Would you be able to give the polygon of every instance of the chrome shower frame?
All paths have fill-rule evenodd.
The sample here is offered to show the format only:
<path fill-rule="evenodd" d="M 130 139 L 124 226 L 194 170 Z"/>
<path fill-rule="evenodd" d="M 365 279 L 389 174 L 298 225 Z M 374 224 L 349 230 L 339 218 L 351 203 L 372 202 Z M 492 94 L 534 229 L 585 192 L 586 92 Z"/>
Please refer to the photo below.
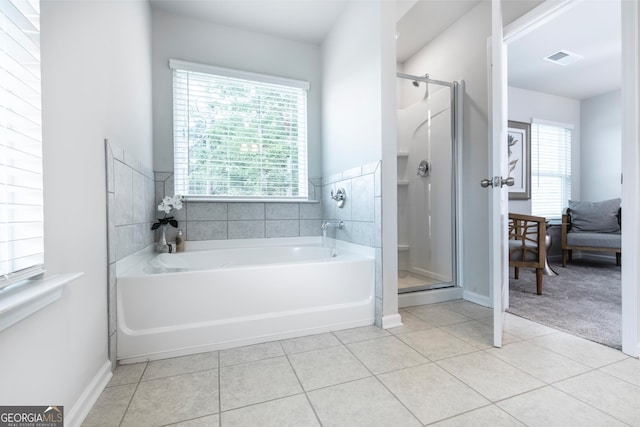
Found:
<path fill-rule="evenodd" d="M 460 189 L 460 180 L 459 173 L 462 169 L 461 156 L 462 130 L 464 81 L 457 81 L 449 82 L 430 78 L 428 74 L 422 76 L 418 76 L 402 73 L 396 73 L 397 78 L 407 79 L 416 82 L 423 82 L 426 84 L 434 84 L 450 88 L 451 128 L 452 154 L 453 157 L 451 175 L 452 186 L 454 190 L 454 197 L 452 197 L 452 221 L 453 225 L 452 246 L 452 281 L 448 283 L 443 283 L 442 286 L 436 287 L 429 285 L 417 288 L 412 288 L 410 292 L 435 289 L 446 287 L 461 287 L 463 282 L 460 261 L 462 258 L 461 247 L 459 240 L 459 236 L 461 236 L 461 212 L 457 209 L 462 206 L 462 195 Z"/>

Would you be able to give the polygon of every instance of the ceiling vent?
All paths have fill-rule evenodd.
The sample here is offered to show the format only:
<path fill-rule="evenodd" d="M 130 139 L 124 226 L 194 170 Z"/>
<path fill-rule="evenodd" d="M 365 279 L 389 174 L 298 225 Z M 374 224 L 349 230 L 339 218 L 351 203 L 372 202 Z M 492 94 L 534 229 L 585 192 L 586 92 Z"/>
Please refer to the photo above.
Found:
<path fill-rule="evenodd" d="M 563 66 L 569 65 L 574 63 L 584 58 L 582 56 L 566 50 L 560 50 L 542 59 Z"/>
<path fill-rule="evenodd" d="M 580 61 L 583 57 L 576 53 L 570 52 L 567 50 L 560 50 L 548 56 L 543 60 L 547 61 L 552 62 L 556 64 L 564 66 Z"/>

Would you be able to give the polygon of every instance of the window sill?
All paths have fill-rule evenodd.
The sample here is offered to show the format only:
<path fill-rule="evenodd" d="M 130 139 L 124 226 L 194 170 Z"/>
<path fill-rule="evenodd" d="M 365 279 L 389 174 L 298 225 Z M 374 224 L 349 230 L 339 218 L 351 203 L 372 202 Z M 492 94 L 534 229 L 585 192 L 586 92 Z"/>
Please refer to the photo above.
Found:
<path fill-rule="evenodd" d="M 301 199 L 280 199 L 258 198 L 221 198 L 190 196 L 184 196 L 183 200 L 186 202 L 203 202 L 234 203 L 289 203 L 310 204 L 319 203 L 319 200 Z"/>
<path fill-rule="evenodd" d="M 8 328 L 18 322 L 40 310 L 60 298 L 62 294 L 63 287 L 68 283 L 83 275 L 83 273 L 69 273 L 56 275 L 42 279 L 35 279 L 29 280 L 30 283 L 13 290 L 8 291 L 6 295 L 0 297 L 0 332 Z"/>

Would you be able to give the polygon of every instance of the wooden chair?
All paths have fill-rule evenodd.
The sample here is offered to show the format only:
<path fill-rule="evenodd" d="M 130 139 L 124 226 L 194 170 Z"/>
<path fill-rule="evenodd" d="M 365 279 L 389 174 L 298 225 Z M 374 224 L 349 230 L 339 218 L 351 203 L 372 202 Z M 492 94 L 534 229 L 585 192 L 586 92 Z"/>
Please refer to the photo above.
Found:
<path fill-rule="evenodd" d="M 509 215 L 509 267 L 515 267 L 514 275 L 515 279 L 519 279 L 519 268 L 523 267 L 536 269 L 536 288 L 538 296 L 542 294 L 543 274 L 546 258 L 546 248 L 545 244 L 546 232 L 546 218 L 542 217 L 511 213 Z"/>

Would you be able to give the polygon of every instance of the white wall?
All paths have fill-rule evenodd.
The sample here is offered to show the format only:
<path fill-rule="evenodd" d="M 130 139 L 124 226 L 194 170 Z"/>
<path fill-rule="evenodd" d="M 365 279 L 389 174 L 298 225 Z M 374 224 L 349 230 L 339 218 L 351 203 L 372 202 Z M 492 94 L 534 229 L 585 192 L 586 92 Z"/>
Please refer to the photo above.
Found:
<path fill-rule="evenodd" d="M 40 405 L 56 404 L 65 406 L 66 425 L 78 425 L 89 401 L 81 401 L 95 376 L 110 366 L 107 359 L 107 254 L 104 138 L 110 138 L 147 162 L 151 162 L 152 139 L 150 69 L 151 29 L 150 11 L 147 2 L 109 2 L 45 1 L 41 3 L 45 230 L 45 264 L 49 274 L 84 271 L 84 276 L 69 284 L 64 290 L 62 298 L 40 311 L 0 333 L 0 400 L 1 404 Z"/>
<path fill-rule="evenodd" d="M 322 152 L 324 177 L 364 164 L 376 162 L 381 159 L 381 41 L 380 33 L 381 11 L 379 1 L 362 2 L 358 1 L 349 3 L 322 44 L 322 73 L 323 81 L 322 104 Z"/>
<path fill-rule="evenodd" d="M 375 205 L 376 289 L 376 324 L 385 327 L 399 326 L 397 291 L 397 232 L 396 177 L 395 76 L 395 3 L 382 1 L 349 2 L 322 44 L 322 75 L 323 79 L 322 108 L 322 137 L 323 179 L 349 178 L 353 170 L 365 165 L 379 162 L 383 158 L 392 160 L 381 163 L 381 169 L 376 174 Z M 352 196 L 360 199 L 360 193 Z"/>
<path fill-rule="evenodd" d="M 581 188 L 580 199 L 587 201 L 597 201 L 620 197 L 622 193 L 621 177 L 622 169 L 622 138 L 621 134 L 622 130 L 621 91 L 618 90 L 590 98 L 581 102 Z"/>
<path fill-rule="evenodd" d="M 581 124 L 580 101 L 574 99 L 541 93 L 509 86 L 508 97 L 508 120 L 530 123 L 533 118 L 573 125 L 572 140 L 572 161 L 571 165 L 572 171 L 572 198 L 578 200 L 581 193 L 581 137 Z M 509 200 L 509 212 L 531 214 L 531 204 L 530 200 Z"/>
<path fill-rule="evenodd" d="M 315 178 L 321 176 L 321 127 L 320 123 L 321 83 L 320 46 L 217 25 L 203 21 L 169 14 L 158 10 L 152 10 L 153 32 L 153 68 L 154 170 L 159 171 L 173 171 L 172 82 L 172 73 L 168 66 L 170 58 L 301 80 L 310 81 L 310 89 L 308 93 L 308 139 L 309 177 Z"/>
<path fill-rule="evenodd" d="M 445 81 L 464 80 L 465 86 L 463 119 L 462 170 L 461 186 L 463 205 L 459 207 L 463 214 L 462 228 L 463 236 L 462 245 L 463 257 L 462 268 L 464 289 L 468 294 L 486 298 L 488 303 L 489 289 L 489 255 L 487 250 L 488 240 L 488 191 L 481 188 L 479 184 L 480 180 L 487 177 L 488 168 L 488 92 L 487 39 L 491 32 L 491 6 L 489 2 L 482 2 L 402 65 L 404 73 L 418 75 L 429 73 L 431 78 Z"/>

